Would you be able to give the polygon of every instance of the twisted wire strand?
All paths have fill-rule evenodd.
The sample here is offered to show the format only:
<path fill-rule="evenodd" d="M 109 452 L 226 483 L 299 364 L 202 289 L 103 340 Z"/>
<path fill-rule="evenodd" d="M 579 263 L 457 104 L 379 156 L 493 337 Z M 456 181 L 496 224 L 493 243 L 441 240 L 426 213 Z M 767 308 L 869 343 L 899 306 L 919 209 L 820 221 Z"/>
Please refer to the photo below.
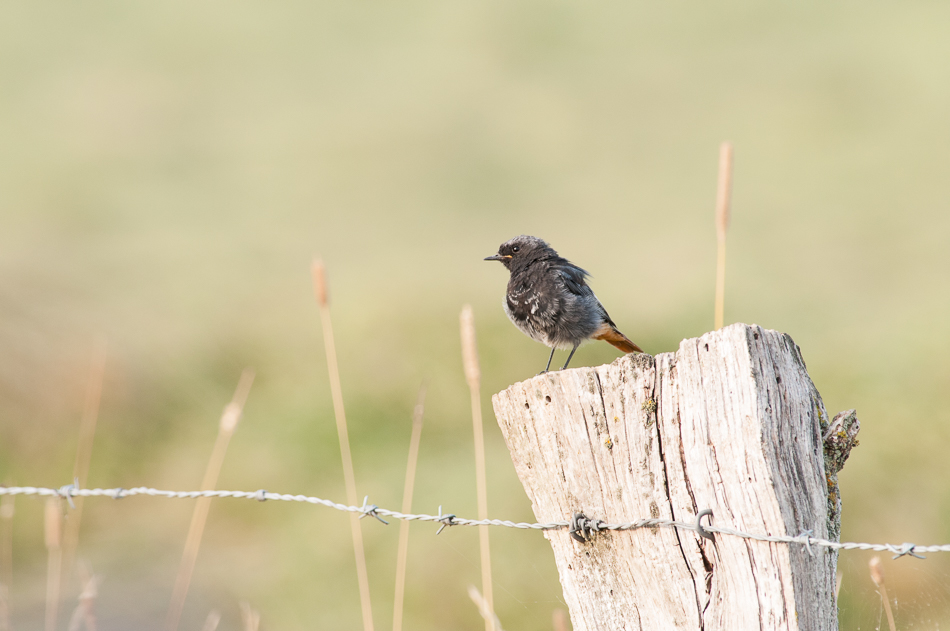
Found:
<path fill-rule="evenodd" d="M 260 501 L 281 501 L 314 504 L 345 512 L 360 513 L 362 517 L 371 516 L 383 521 L 382 517 L 408 521 L 434 522 L 442 525 L 439 532 L 447 526 L 474 526 L 487 525 L 520 529 L 549 530 L 574 528 L 574 522 L 570 520 L 546 523 L 532 523 L 495 519 L 475 520 L 442 513 L 441 506 L 437 515 L 403 513 L 368 504 L 368 497 L 362 506 L 351 506 L 312 496 L 269 492 L 265 490 L 251 491 L 212 490 L 200 491 L 171 491 L 146 487 L 101 489 L 83 489 L 71 484 L 56 489 L 40 487 L 0 487 L 0 495 L 51 496 L 59 497 L 72 504 L 72 497 L 104 497 L 119 499 L 136 496 L 188 499 L 203 497 L 249 499 Z M 745 532 L 726 527 L 709 525 L 700 527 L 698 518 L 694 523 L 663 519 L 649 519 L 613 524 L 580 516 L 583 522 L 582 529 L 591 531 L 614 530 L 633 530 L 642 528 L 671 527 L 702 532 L 716 533 L 764 542 L 802 545 L 812 554 L 811 545 L 840 550 L 868 550 L 893 553 L 894 557 L 909 556 L 923 558 L 919 553 L 950 552 L 950 544 L 922 546 L 911 543 L 896 545 L 830 541 L 812 536 L 808 530 L 798 536 L 768 535 Z"/>

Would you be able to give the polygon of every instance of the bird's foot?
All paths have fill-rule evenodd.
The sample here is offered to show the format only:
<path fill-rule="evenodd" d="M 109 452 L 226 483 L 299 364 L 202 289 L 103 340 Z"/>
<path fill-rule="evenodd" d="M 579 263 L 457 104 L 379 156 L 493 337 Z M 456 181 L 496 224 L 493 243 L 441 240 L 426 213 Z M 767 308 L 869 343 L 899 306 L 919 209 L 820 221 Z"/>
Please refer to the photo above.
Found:
<path fill-rule="evenodd" d="M 536 376 L 540 376 L 545 374 L 549 372 L 549 370 L 543 370 L 536 375 Z"/>

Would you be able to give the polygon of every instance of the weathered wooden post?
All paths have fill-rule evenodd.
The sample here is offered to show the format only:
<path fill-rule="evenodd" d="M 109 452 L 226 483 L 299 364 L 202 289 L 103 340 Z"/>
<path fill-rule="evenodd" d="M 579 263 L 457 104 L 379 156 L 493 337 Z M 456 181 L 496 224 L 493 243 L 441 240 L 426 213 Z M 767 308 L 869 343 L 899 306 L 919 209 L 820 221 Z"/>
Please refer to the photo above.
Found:
<path fill-rule="evenodd" d="M 714 524 L 752 533 L 797 536 L 810 530 L 814 537 L 837 540 L 840 510 L 836 476 L 859 429 L 853 411 L 830 422 L 819 394 L 808 375 L 798 348 L 788 335 L 738 323 L 696 339 L 684 340 L 676 353 L 626 356 L 606 366 L 549 373 L 514 385 L 493 397 L 494 409 L 521 480 L 540 522 L 563 521 L 578 513 L 613 524 L 650 517 L 695 522 L 698 511 L 712 508 Z M 836 553 L 824 547 L 765 542 L 718 534 L 713 542 L 690 531 L 668 527 L 596 533 L 589 542 L 577 542 L 564 529 L 548 532 L 575 631 L 652 630 L 837 630 L 835 588 Z"/>

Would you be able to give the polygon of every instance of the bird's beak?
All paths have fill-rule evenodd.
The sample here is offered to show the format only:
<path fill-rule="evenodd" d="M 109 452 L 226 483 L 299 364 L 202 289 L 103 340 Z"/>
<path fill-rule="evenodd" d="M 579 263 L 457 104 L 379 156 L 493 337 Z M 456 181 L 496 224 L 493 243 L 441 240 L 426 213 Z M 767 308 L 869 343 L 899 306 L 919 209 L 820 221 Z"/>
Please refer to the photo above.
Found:
<path fill-rule="evenodd" d="M 509 255 L 504 255 L 497 254 L 484 258 L 485 261 L 501 261 L 513 258 Z"/>

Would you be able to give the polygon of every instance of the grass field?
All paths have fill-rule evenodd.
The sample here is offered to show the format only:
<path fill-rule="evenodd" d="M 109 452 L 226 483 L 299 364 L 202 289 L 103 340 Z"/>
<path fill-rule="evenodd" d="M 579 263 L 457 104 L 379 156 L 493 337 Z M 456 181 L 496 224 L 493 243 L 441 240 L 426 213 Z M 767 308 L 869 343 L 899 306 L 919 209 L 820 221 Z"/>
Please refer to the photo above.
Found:
<path fill-rule="evenodd" d="M 712 328 L 715 269 L 714 199 L 719 141 L 736 146 L 725 317 L 788 332 L 799 345 L 830 413 L 857 407 L 862 440 L 841 476 L 846 541 L 950 543 L 950 361 L 950 183 L 949 5 L 934 2 L 821 4 L 500 2 L 134 3 L 95 0 L 76 4 L 11 1 L 0 12 L 0 481 L 57 487 L 70 482 L 90 359 L 104 339 L 108 359 L 89 486 L 197 488 L 221 414 L 245 365 L 258 373 L 219 481 L 219 487 L 345 497 L 310 263 L 316 253 L 325 259 L 359 492 L 380 506 L 399 507 L 415 397 L 423 381 L 428 391 L 414 510 L 475 516 L 475 484 L 471 424 L 458 337 L 458 314 L 464 302 L 473 305 L 482 358 L 490 514 L 503 519 L 534 520 L 490 410 L 488 395 L 540 371 L 548 352 L 510 326 L 500 306 L 507 278 L 500 266 L 481 261 L 514 234 L 536 234 L 593 274 L 592 285 L 622 331 L 653 355 Z M 199 628 L 211 607 L 223 611 L 222 628 L 238 628 L 240 600 L 253 604 L 267 629 L 359 629 L 359 603 L 347 516 L 307 506 L 214 502 L 181 628 Z M 103 580 L 97 604 L 102 629 L 161 628 L 193 505 L 186 500 L 86 501 L 79 554 Z M 412 525 L 405 629 L 477 629 L 483 626 L 465 590 L 479 581 L 477 532 Z M 496 610 L 507 629 L 548 630 L 562 597 L 549 546 L 538 532 L 492 531 Z M 933 629 L 950 623 L 950 556 L 882 562 L 900 629 Z M 38 628 L 43 618 L 46 563 L 41 500 L 16 501 L 12 603 L 14 628 Z M 882 610 L 862 552 L 842 554 L 841 629 L 876 629 Z M 390 627 L 397 528 L 364 522 L 377 629 Z M 617 352 L 603 343 L 578 350 L 574 365 L 609 363 Z M 64 586 L 65 612 L 73 610 L 78 584 Z"/>

